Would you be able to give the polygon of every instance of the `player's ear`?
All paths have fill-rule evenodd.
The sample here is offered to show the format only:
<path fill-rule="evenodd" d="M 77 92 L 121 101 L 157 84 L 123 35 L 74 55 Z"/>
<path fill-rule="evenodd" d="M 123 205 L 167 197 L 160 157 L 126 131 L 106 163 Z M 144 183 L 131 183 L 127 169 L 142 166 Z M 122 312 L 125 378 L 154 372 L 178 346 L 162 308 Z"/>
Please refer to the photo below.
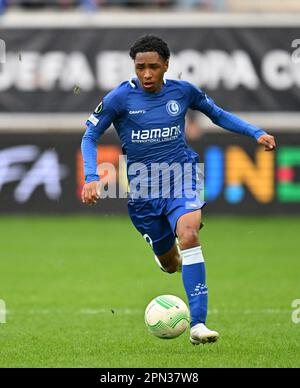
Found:
<path fill-rule="evenodd" d="M 164 64 L 164 68 L 165 72 L 168 70 L 169 64 L 169 60 L 166 60 Z"/>

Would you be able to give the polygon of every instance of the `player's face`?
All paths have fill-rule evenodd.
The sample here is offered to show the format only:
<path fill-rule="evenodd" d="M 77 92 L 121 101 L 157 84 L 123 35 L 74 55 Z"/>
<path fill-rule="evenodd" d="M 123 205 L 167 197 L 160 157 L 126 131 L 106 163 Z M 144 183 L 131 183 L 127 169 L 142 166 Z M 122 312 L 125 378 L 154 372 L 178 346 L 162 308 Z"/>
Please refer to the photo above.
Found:
<path fill-rule="evenodd" d="M 163 77 L 168 68 L 168 61 L 166 61 L 156 52 L 142 52 L 136 54 L 135 62 L 135 68 L 136 74 L 143 89 L 148 92 L 158 92 L 162 88 L 163 82 Z"/>

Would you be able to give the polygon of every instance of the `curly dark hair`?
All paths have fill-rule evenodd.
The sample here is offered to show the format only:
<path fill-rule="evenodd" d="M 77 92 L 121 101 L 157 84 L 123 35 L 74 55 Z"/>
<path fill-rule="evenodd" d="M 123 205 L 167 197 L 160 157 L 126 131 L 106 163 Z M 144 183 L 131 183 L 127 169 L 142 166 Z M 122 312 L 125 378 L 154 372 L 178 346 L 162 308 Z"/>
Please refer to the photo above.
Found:
<path fill-rule="evenodd" d="M 136 54 L 142 52 L 157 52 L 160 56 L 162 58 L 166 61 L 169 59 L 170 55 L 170 51 L 168 46 L 167 43 L 160 38 L 154 35 L 144 35 L 137 40 L 130 49 L 130 50 L 129 54 L 132 59 L 135 60 Z"/>

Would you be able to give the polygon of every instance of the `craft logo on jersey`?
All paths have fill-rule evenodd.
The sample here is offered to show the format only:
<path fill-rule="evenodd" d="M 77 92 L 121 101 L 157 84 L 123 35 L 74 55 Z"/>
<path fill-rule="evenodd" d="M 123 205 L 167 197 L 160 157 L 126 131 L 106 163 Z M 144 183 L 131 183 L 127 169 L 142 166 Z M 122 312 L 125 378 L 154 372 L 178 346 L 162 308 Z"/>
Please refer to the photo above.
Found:
<path fill-rule="evenodd" d="M 174 100 L 170 100 L 167 104 L 166 107 L 168 114 L 172 116 L 176 116 L 181 112 L 181 108 L 179 103 L 178 102 Z"/>

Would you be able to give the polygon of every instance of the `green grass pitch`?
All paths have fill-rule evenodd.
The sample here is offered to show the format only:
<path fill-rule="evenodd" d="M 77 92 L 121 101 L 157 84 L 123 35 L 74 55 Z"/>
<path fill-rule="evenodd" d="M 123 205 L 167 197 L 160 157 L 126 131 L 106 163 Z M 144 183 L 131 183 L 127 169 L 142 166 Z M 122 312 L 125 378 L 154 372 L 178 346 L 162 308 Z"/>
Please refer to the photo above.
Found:
<path fill-rule="evenodd" d="M 299 230 L 300 218 L 230 218 L 204 217 L 205 227 L 200 234 L 207 266 L 207 282 L 209 290 L 209 310 L 207 326 L 220 332 L 221 338 L 217 344 L 193 346 L 188 341 L 188 331 L 175 340 L 160 340 L 147 332 L 143 318 L 144 308 L 153 297 L 162 294 L 174 294 L 186 300 L 180 274 L 169 275 L 161 272 L 155 263 L 150 249 L 131 224 L 129 218 L 67 216 L 69 217 L 2 217 L 0 219 L 1 252 L 0 267 L 0 299 L 5 300 L 7 311 L 6 323 L 0 324 L 0 367 L 189 367 L 193 368 L 210 367 L 300 367 L 300 325 L 292 322 L 292 301 L 300 298 L 300 239 Z"/>

